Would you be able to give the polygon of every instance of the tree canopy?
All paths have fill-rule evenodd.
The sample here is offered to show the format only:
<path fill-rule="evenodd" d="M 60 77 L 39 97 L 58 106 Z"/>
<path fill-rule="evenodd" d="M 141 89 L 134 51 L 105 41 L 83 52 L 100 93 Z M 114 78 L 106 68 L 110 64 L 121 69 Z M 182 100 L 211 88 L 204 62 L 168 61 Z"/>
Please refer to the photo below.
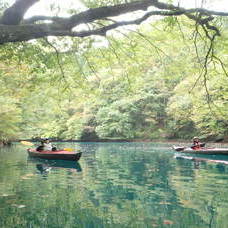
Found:
<path fill-rule="evenodd" d="M 112 3 L 104 1 L 93 2 L 86 0 L 85 4 L 89 9 L 82 12 L 75 10 L 69 11 L 72 15 L 68 17 L 50 16 L 34 16 L 24 19 L 24 15 L 36 1 L 28 1 L 18 0 L 12 5 L 2 11 L 1 24 L 7 31 L 13 30 L 11 35 L 3 35 L 5 30 L 0 35 L 4 38 L 0 47 L 0 80 L 2 87 L 0 91 L 0 118 L 1 122 L 0 141 L 15 138 L 31 138 L 48 137 L 62 139 L 94 140 L 107 138 L 120 139 L 189 138 L 197 134 L 203 137 L 214 140 L 227 137 L 227 127 L 228 111 L 227 54 L 228 49 L 227 36 L 227 19 L 213 16 L 226 16 L 226 13 L 211 11 L 199 8 L 187 9 L 168 3 L 153 1 L 131 2 L 127 3 L 119 2 Z M 137 26 L 137 30 L 127 28 L 127 33 L 111 34 L 106 34 L 105 40 L 108 45 L 99 45 L 99 41 L 93 37 L 94 31 L 105 31 L 129 24 L 139 23 L 154 15 L 160 15 L 164 16 Z M 134 12 L 140 10 L 145 10 L 145 14 L 141 18 L 126 22 L 115 21 L 113 17 L 128 12 Z M 88 24 L 88 30 L 79 32 L 74 30 L 80 24 Z M 71 36 L 79 33 L 89 37 L 72 37 L 68 39 L 58 36 Z M 71 19 L 71 26 L 66 34 L 64 29 Z M 41 28 L 47 28 L 51 33 L 43 33 Z M 34 37 L 33 31 L 44 35 Z M 25 42 L 35 38 L 40 38 L 33 42 Z M 46 38 L 50 35 L 57 36 L 57 38 Z M 14 22 L 7 19 L 11 17 L 15 17 Z M 143 8 L 145 4 L 149 7 Z"/>

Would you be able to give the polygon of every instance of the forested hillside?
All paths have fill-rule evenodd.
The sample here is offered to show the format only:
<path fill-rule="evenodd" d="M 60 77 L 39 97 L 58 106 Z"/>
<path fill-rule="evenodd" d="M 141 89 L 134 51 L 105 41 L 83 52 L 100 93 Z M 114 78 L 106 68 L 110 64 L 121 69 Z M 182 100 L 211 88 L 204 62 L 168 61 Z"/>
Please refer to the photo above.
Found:
<path fill-rule="evenodd" d="M 96 140 L 101 139 L 154 139 L 169 138 L 188 139 L 195 135 L 199 135 L 205 139 L 214 140 L 228 137 L 228 76 L 226 72 L 228 59 L 228 38 L 227 23 L 224 19 L 218 22 L 223 30 L 222 35 L 213 42 L 213 55 L 207 56 L 212 41 L 201 36 L 201 27 L 197 36 L 192 28 L 196 25 L 184 17 L 171 17 L 145 23 L 135 28 L 117 31 L 104 38 L 90 37 L 82 39 L 45 38 L 30 42 L 11 43 L 0 45 L 0 81 L 1 85 L 0 96 L 0 137 L 1 141 L 12 139 L 22 139 L 46 137 L 61 139 Z M 206 64 L 204 58 L 208 58 Z"/>

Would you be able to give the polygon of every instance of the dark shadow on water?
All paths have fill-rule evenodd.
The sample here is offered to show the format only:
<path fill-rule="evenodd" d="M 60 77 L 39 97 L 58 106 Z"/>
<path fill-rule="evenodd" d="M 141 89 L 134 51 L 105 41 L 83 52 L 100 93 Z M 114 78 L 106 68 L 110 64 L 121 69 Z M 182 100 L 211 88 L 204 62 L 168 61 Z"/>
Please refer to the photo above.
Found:
<path fill-rule="evenodd" d="M 42 174 L 48 174 L 51 169 L 52 168 L 43 164 L 37 164 L 36 167 L 38 171 Z"/>

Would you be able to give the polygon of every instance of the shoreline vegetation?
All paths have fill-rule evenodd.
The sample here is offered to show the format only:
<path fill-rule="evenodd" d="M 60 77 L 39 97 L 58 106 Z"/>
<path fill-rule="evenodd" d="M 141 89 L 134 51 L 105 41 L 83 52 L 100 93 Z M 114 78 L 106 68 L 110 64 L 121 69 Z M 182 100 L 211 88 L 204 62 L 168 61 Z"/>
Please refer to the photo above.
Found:
<path fill-rule="evenodd" d="M 84 140 L 68 139 L 65 140 L 61 139 L 54 139 L 50 138 L 51 141 L 54 142 L 121 142 L 161 142 L 180 143 L 187 143 L 191 142 L 192 139 L 187 140 L 185 139 L 170 139 L 166 138 L 152 139 L 129 139 L 117 138 L 111 139 L 113 138 L 93 139 Z M 204 141 L 208 143 L 228 143 L 228 138 L 220 138 L 218 139 L 212 140 L 206 139 L 202 139 L 202 141 Z M 33 142 L 37 142 L 41 140 L 42 139 L 36 138 L 38 139 L 20 139 L 12 141 L 13 142 L 28 141 Z"/>
<path fill-rule="evenodd" d="M 102 142 L 108 142 L 106 143 L 113 142 L 121 143 L 124 142 L 142 142 L 146 143 L 155 142 L 167 142 L 180 144 L 187 143 L 191 143 L 192 139 L 192 138 L 187 139 L 179 138 L 169 138 L 163 137 L 151 139 L 137 139 L 117 138 L 97 138 L 99 137 L 92 138 L 92 137 L 81 139 L 70 139 L 50 138 L 52 137 L 48 138 L 53 142 Z M 12 143 L 24 141 L 33 142 L 37 142 L 41 141 L 42 137 L 39 137 L 35 138 L 26 138 L 6 140 L 0 140 L 0 147 L 13 145 L 12 144 Z M 207 137 L 209 138 L 200 137 L 201 141 L 208 143 L 219 143 L 223 144 L 224 143 L 228 143 L 228 136 L 223 136 L 225 137 Z"/>
<path fill-rule="evenodd" d="M 0 141 L 0 147 L 6 146 L 10 146 L 11 145 L 13 141 L 7 141 L 3 140 L 5 141 Z"/>
<path fill-rule="evenodd" d="M 53 142 L 68 143 L 81 143 L 85 142 L 98 143 L 125 143 L 123 142 L 130 143 L 138 142 L 141 143 L 150 143 L 154 142 L 159 143 L 157 142 L 164 143 L 173 143 L 181 145 L 182 144 L 187 144 L 191 143 L 191 139 L 188 140 L 184 139 L 169 139 L 165 138 L 155 139 L 114 139 L 107 138 L 103 139 L 98 139 L 90 140 L 92 139 L 86 140 L 66 139 L 67 140 L 59 139 L 49 139 Z M 0 143 L 0 147 L 4 147 L 13 145 L 13 143 L 19 143 L 22 141 L 34 142 L 38 142 L 42 139 L 37 139 L 19 139 L 1 142 Z M 202 139 L 202 141 L 207 143 L 214 144 L 227 144 L 228 142 L 228 138 L 222 138 L 224 139 L 210 140 L 206 139 Z"/>

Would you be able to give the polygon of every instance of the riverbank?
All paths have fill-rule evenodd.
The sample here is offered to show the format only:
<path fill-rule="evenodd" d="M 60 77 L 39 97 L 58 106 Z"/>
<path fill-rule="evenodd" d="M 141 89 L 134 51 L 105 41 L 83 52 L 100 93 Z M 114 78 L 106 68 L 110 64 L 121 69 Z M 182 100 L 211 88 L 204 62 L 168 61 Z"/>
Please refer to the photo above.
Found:
<path fill-rule="evenodd" d="M 12 141 L 0 141 L 0 147 L 6 146 L 10 146 L 12 143 Z"/>
<path fill-rule="evenodd" d="M 50 138 L 51 141 L 54 142 L 146 142 L 161 142 L 180 143 L 190 143 L 192 139 L 187 140 L 185 139 L 170 139 L 166 138 L 152 139 L 129 139 L 115 138 L 91 139 L 85 140 L 67 139 L 66 140 L 54 138 Z M 225 138 L 219 138 L 215 139 L 209 138 L 211 139 L 202 139 L 201 141 L 208 143 L 228 143 L 228 137 L 223 137 Z M 14 140 L 13 142 L 27 141 L 34 142 L 41 141 L 40 137 L 35 139 L 22 139 Z"/>

